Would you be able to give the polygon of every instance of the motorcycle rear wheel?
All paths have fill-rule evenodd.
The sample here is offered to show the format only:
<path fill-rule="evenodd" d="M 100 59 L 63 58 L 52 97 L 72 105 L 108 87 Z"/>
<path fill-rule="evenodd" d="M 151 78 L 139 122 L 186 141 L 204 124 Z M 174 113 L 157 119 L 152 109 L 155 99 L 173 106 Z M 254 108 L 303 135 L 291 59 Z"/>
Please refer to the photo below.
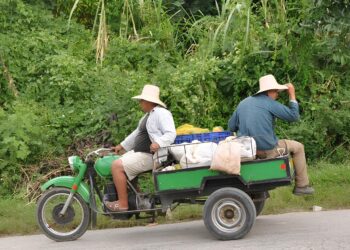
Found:
<path fill-rule="evenodd" d="M 90 210 L 88 205 L 78 193 L 74 194 L 72 201 L 64 215 L 60 215 L 60 212 L 64 205 L 70 193 L 68 188 L 55 187 L 46 191 L 39 199 L 37 205 L 37 210 L 36 212 L 38 225 L 47 237 L 55 241 L 70 241 L 75 240 L 82 236 L 88 228 L 90 220 Z"/>

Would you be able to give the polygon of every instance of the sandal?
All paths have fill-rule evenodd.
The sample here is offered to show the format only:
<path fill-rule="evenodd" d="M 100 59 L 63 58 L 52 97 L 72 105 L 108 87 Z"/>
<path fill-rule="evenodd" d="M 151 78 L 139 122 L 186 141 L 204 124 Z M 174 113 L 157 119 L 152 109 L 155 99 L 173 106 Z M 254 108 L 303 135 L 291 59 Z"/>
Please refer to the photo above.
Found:
<path fill-rule="evenodd" d="M 111 202 L 107 201 L 104 203 L 107 208 L 111 211 L 116 212 L 124 212 L 128 210 L 128 208 L 121 208 L 119 207 L 119 203 L 120 202 L 116 201 Z"/>

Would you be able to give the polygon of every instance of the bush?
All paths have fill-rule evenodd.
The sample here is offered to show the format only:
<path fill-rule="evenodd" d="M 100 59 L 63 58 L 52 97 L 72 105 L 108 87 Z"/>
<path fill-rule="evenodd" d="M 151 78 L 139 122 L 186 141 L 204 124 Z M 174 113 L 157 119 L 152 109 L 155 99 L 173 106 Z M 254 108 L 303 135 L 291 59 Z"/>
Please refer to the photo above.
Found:
<path fill-rule="evenodd" d="M 13 187 L 18 185 L 21 181 L 22 171 L 26 164 L 31 164 L 39 161 L 49 150 L 47 145 L 50 141 L 50 131 L 45 123 L 45 116 L 46 110 L 39 105 L 33 102 L 15 102 L 10 110 L 6 112 L 2 109 L 0 109 L 0 179 L 1 193 L 6 192 L 13 192 Z"/>
<path fill-rule="evenodd" d="M 158 0 L 134 1 L 129 9 L 125 9 L 126 1 L 114 1 L 106 3 L 106 13 L 109 44 L 102 64 L 96 66 L 93 24 L 97 2 L 84 0 L 78 6 L 68 31 L 67 21 L 73 1 L 65 2 L 53 0 L 41 1 L 10 0 L 0 2 L 0 65 L 3 73 L 0 77 L 1 98 L 0 127 L 0 187 L 3 192 L 11 192 L 21 178 L 21 169 L 26 169 L 29 164 L 40 164 L 44 157 L 60 157 L 69 151 L 80 152 L 83 146 L 96 147 L 102 144 L 114 144 L 119 142 L 135 128 L 142 114 L 137 103 L 131 97 L 140 93 L 144 84 L 154 83 L 160 86 L 162 99 L 173 113 L 176 124 L 189 123 L 210 129 L 215 126 L 226 127 L 227 121 L 240 101 L 258 90 L 258 78 L 272 72 L 281 83 L 294 82 L 303 112 L 301 122 L 291 125 L 278 123 L 277 132 L 280 137 L 297 139 L 304 143 L 308 158 L 312 160 L 323 158 L 342 162 L 349 148 L 349 78 L 348 69 L 350 65 L 349 30 L 350 6 L 349 1 L 268 1 L 226 0 L 218 5 L 218 14 L 214 0 L 206 3 L 177 1 L 167 9 Z"/>

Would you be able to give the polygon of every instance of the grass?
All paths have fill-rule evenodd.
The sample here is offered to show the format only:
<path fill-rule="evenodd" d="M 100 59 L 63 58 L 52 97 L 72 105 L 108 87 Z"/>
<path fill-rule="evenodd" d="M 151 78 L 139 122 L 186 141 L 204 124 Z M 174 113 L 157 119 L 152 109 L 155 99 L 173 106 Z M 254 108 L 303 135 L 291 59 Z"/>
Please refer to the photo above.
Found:
<path fill-rule="evenodd" d="M 350 164 L 342 164 L 338 165 L 322 162 L 309 167 L 309 177 L 316 191 L 315 195 L 306 197 L 294 196 L 292 193 L 292 186 L 278 188 L 270 192 L 270 197 L 267 201 L 262 214 L 274 214 L 298 211 L 310 211 L 313 205 L 321 206 L 324 210 L 350 208 Z M 35 215 L 35 204 L 28 204 L 24 201 L 19 199 L 6 199 L 0 201 L 0 235 L 20 235 L 38 233 L 39 230 L 36 224 Z M 187 220 L 200 219 L 202 215 L 202 206 L 198 205 L 185 205 L 179 207 L 173 211 L 173 217 L 170 221 L 164 217 L 158 217 L 156 222 L 161 224 Z M 148 220 L 137 220 L 133 219 L 125 221 L 112 220 L 108 217 L 102 216 L 98 216 L 98 223 L 97 227 L 101 229 L 104 228 L 125 227 L 147 225 Z"/>
<path fill-rule="evenodd" d="M 35 214 L 35 204 L 28 204 L 27 206 L 25 201 L 17 199 L 9 199 L 1 200 L 0 198 L 0 235 L 17 234 L 21 235 L 26 234 L 31 234 L 37 232 L 38 230 L 36 223 Z"/>
<path fill-rule="evenodd" d="M 292 186 L 279 188 L 270 192 L 271 197 L 266 204 L 263 214 L 268 214 L 281 213 L 293 211 L 301 211 L 310 210 L 313 205 L 321 206 L 325 209 L 335 209 L 350 208 L 350 164 L 345 164 L 337 165 L 326 163 L 319 163 L 309 168 L 309 173 L 310 181 L 315 189 L 315 194 L 311 196 L 301 197 L 292 195 Z"/>

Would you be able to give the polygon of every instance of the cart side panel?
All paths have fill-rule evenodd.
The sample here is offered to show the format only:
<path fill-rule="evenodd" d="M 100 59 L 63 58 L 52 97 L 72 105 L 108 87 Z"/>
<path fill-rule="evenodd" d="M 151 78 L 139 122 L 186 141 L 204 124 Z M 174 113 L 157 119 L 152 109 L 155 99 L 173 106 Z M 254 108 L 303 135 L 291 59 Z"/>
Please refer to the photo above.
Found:
<path fill-rule="evenodd" d="M 200 189 L 204 179 L 217 176 L 229 176 L 222 172 L 210 170 L 209 167 L 201 167 L 199 168 L 191 168 L 180 170 L 161 172 L 155 172 L 154 176 L 156 187 L 156 191 L 159 192 L 170 190 Z M 276 158 L 278 159 L 260 160 L 248 162 L 243 162 L 241 166 L 241 174 L 240 179 L 245 183 L 253 184 L 268 181 L 276 181 L 290 178 L 290 170 L 288 158 Z"/>
<path fill-rule="evenodd" d="M 187 169 L 191 171 L 178 171 L 164 172 L 160 172 L 155 175 L 157 186 L 157 191 L 172 190 L 188 189 L 199 188 L 201 184 L 204 177 L 213 176 L 217 176 L 221 174 L 220 172 L 216 171 L 209 170 L 208 168 L 194 168 L 192 169 Z"/>
<path fill-rule="evenodd" d="M 285 159 L 275 159 L 277 160 L 270 161 L 258 162 L 254 162 L 246 164 L 242 164 L 241 169 L 241 175 L 244 181 L 248 183 L 259 181 L 274 179 L 277 179 L 288 178 L 287 167 L 288 161 L 287 163 Z"/>

